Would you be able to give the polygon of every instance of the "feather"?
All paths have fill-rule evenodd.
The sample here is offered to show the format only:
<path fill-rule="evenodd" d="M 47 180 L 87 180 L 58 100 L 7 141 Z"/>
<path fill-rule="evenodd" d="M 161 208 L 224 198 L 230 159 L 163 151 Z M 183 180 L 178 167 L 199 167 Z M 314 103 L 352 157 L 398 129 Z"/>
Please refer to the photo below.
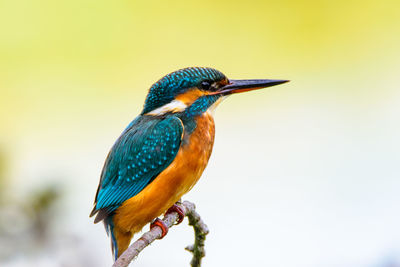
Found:
<path fill-rule="evenodd" d="M 134 120 L 118 139 L 112 148 L 105 162 L 95 200 L 95 205 L 90 216 L 96 215 L 95 223 L 105 219 L 111 214 L 125 201 L 134 196 L 144 189 L 149 183 L 173 161 L 179 149 L 183 134 L 183 125 L 180 119 L 175 116 L 169 116 L 162 118 L 157 118 L 145 116 L 140 116 Z"/>

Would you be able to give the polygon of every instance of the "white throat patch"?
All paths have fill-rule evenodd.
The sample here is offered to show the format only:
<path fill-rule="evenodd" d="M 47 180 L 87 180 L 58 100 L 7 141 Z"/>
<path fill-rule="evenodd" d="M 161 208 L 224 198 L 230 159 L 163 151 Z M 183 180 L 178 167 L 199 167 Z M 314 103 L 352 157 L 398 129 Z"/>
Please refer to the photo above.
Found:
<path fill-rule="evenodd" d="M 213 116 L 215 112 L 216 107 L 225 99 L 227 98 L 227 96 L 223 96 L 221 97 L 213 104 L 208 108 L 207 112 L 211 115 Z"/>

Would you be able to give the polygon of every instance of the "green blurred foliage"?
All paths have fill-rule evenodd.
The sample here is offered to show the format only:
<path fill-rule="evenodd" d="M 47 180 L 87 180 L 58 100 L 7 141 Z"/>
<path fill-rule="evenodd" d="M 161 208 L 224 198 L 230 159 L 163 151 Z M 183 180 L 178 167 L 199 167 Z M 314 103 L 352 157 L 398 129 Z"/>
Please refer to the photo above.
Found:
<path fill-rule="evenodd" d="M 42 185 L 42 188 L 27 193 L 28 197 L 21 199 L 16 197 L 13 192 L 9 192 L 9 185 L 6 178 L 7 160 L 4 152 L 0 149 L 0 237 L 0 262 L 21 253 L 29 253 L 43 247 L 50 239 L 49 233 L 54 225 L 55 217 L 57 213 L 56 207 L 61 197 L 61 191 L 58 186 L 52 185 Z"/>
<path fill-rule="evenodd" d="M 50 227 L 54 218 L 54 209 L 60 197 L 60 190 L 55 186 L 49 185 L 44 188 L 37 191 L 31 193 L 31 195 L 25 204 L 27 209 L 28 216 L 32 224 L 32 231 L 38 241 L 43 242 L 48 238 L 48 230 L 52 227 Z"/>

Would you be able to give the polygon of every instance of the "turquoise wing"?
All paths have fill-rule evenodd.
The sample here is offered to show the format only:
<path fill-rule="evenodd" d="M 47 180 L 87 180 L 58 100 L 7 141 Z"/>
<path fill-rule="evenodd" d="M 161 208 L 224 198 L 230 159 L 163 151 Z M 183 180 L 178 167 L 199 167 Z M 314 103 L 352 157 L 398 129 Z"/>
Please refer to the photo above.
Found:
<path fill-rule="evenodd" d="M 180 119 L 174 116 L 170 116 L 161 119 L 151 118 L 144 116 L 140 116 L 134 120 L 122 134 L 112 148 L 105 162 L 95 200 L 95 206 L 90 216 L 97 214 L 94 222 L 99 222 L 105 218 L 121 205 L 125 201 L 134 196 L 144 189 L 160 173 L 172 163 L 179 149 L 183 134 L 183 125 Z"/>

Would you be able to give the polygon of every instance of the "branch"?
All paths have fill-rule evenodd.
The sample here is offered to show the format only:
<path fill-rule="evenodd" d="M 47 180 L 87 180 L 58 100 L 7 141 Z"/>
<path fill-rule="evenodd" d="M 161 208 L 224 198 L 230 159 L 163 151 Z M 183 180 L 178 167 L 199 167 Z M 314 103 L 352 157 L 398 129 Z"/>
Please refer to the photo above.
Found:
<path fill-rule="evenodd" d="M 200 267 L 202 258 L 205 257 L 205 253 L 204 244 L 206 237 L 206 236 L 209 232 L 209 230 L 207 226 L 202 220 L 200 216 L 195 210 L 195 205 L 192 203 L 185 201 L 187 203 L 193 206 L 193 208 L 190 213 L 185 214 L 189 220 L 189 225 L 193 226 L 195 235 L 195 243 L 192 245 L 186 247 L 185 249 L 193 253 L 193 257 L 191 261 L 191 266 L 194 267 Z"/>
<path fill-rule="evenodd" d="M 201 267 L 201 260 L 205 255 L 204 244 L 205 238 L 209 231 L 207 226 L 201 219 L 199 214 L 195 210 L 195 205 L 187 200 L 182 203 L 176 203 L 185 210 L 185 215 L 189 220 L 189 225 L 193 226 L 195 235 L 195 243 L 185 248 L 189 251 L 193 253 L 193 257 L 191 263 L 192 267 Z M 161 236 L 162 232 L 160 227 L 153 227 L 151 230 L 143 234 L 139 239 L 129 246 L 129 248 L 117 259 L 113 265 L 113 267 L 127 267 L 139 254 L 142 250 Z M 175 211 L 171 213 L 165 214 L 163 221 L 168 228 L 171 228 L 175 223 L 179 217 Z"/>

